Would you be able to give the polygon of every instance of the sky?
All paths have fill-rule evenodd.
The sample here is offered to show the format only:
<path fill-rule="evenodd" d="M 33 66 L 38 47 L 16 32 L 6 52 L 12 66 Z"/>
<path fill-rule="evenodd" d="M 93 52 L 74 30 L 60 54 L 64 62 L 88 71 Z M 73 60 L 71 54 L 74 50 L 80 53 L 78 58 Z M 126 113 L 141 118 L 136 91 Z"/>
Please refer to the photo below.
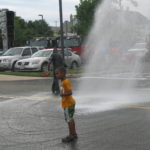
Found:
<path fill-rule="evenodd" d="M 46 22 L 50 25 L 56 26 L 56 23 L 58 27 L 59 25 L 59 0 L 0 0 L 0 9 L 5 8 L 16 12 L 16 16 L 19 16 L 26 20 L 26 21 L 31 20 L 38 20 L 42 18 L 38 15 L 41 14 L 42 14 Z M 78 5 L 80 0 L 62 0 L 63 12 L 63 20 L 69 20 L 70 14 L 76 14 L 75 7 L 75 5 Z"/>
<path fill-rule="evenodd" d="M 42 13 L 43 17 L 48 24 L 52 26 L 59 26 L 59 0 L 0 0 L 0 9 L 5 8 L 16 12 L 16 16 L 20 16 L 21 17 L 25 20 L 28 21 L 28 20 L 32 20 L 32 21 L 41 19 L 41 16 L 38 15 Z M 80 1 L 81 0 L 62 0 L 63 12 L 63 21 L 68 20 L 69 20 L 70 14 L 76 15 L 75 5 L 78 5 Z M 135 0 L 138 2 L 138 6 L 137 8 L 133 8 L 133 6 L 129 6 L 130 8 L 140 12 L 146 16 L 146 17 L 150 18 L 150 0 Z M 122 0 L 125 5 L 131 5 L 127 2 L 124 2 L 128 0 Z"/>

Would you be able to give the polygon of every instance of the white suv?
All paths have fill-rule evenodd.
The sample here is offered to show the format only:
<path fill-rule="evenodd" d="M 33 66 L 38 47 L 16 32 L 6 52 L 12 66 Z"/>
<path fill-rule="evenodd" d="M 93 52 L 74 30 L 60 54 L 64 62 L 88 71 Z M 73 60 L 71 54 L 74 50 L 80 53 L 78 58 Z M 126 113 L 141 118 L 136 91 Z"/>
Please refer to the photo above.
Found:
<path fill-rule="evenodd" d="M 15 69 L 15 64 L 18 60 L 27 58 L 31 57 L 32 54 L 38 51 L 38 48 L 36 47 L 13 47 L 15 48 L 11 48 L 6 51 L 1 57 L 0 55 L 0 70 L 9 70 L 14 71 Z"/>

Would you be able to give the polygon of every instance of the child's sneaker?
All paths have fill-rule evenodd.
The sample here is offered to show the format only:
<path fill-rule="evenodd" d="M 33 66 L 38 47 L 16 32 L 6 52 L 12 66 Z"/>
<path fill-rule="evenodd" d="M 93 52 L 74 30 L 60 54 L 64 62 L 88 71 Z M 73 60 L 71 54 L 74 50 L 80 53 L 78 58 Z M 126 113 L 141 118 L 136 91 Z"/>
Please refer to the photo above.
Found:
<path fill-rule="evenodd" d="M 78 135 L 77 134 L 73 136 L 74 139 L 78 139 Z"/>
<path fill-rule="evenodd" d="M 62 142 L 67 143 L 74 141 L 75 137 L 68 136 L 64 138 L 62 138 Z"/>

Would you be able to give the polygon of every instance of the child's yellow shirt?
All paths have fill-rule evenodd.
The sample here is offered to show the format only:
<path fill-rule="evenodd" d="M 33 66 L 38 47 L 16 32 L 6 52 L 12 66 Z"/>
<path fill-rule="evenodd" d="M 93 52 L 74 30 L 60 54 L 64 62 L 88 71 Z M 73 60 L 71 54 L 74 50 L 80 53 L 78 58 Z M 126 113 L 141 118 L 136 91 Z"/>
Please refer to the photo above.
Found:
<path fill-rule="evenodd" d="M 62 96 L 62 108 L 68 107 L 74 105 L 75 105 L 75 101 L 72 96 Z M 61 92 L 64 94 L 71 90 L 72 91 L 71 85 L 69 80 L 67 79 L 66 79 L 62 81 L 61 84 Z"/>

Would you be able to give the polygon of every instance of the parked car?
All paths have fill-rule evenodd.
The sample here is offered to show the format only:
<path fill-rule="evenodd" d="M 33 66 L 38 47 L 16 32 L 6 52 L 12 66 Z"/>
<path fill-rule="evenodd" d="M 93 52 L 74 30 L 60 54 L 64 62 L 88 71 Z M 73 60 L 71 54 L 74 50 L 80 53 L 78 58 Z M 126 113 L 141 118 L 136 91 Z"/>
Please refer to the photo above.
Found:
<path fill-rule="evenodd" d="M 0 70 L 9 70 L 14 71 L 15 69 L 15 65 L 18 60 L 27 58 L 31 57 L 32 54 L 38 51 L 38 48 L 34 47 L 13 47 L 15 48 L 11 48 L 6 51 L 1 57 L 0 55 Z"/>
<path fill-rule="evenodd" d="M 132 48 L 128 49 L 126 53 L 124 54 L 123 59 L 123 60 L 128 62 L 133 61 L 134 61 L 139 58 L 144 58 L 145 54 L 149 51 L 148 50 L 146 47 L 146 43 L 136 43 Z"/>
<path fill-rule="evenodd" d="M 72 52 L 70 48 L 67 48 L 64 50 L 65 64 L 68 68 L 74 69 L 77 68 L 81 66 L 81 59 L 79 55 L 78 55 L 74 52 Z M 60 49 L 58 49 L 58 53 L 59 51 L 62 55 L 62 50 Z"/>
<path fill-rule="evenodd" d="M 27 59 L 20 60 L 16 63 L 15 68 L 16 70 L 25 71 L 40 71 L 44 72 L 48 71 L 48 69 L 49 59 L 53 51 L 53 49 L 44 49 L 42 50 L 37 52 L 32 55 L 31 58 L 27 58 Z"/>
<path fill-rule="evenodd" d="M 30 58 L 25 59 L 21 60 L 18 61 L 15 66 L 16 69 L 22 71 L 40 71 L 45 72 L 49 71 L 49 61 L 51 56 L 53 52 L 53 49 L 46 49 L 39 51 L 32 55 L 32 57 Z M 79 56 L 75 54 L 68 49 L 65 49 L 64 52 L 65 58 L 65 62 L 67 67 L 72 68 L 79 67 L 81 65 L 81 61 Z M 60 49 L 57 51 L 61 53 L 63 51 Z"/>

